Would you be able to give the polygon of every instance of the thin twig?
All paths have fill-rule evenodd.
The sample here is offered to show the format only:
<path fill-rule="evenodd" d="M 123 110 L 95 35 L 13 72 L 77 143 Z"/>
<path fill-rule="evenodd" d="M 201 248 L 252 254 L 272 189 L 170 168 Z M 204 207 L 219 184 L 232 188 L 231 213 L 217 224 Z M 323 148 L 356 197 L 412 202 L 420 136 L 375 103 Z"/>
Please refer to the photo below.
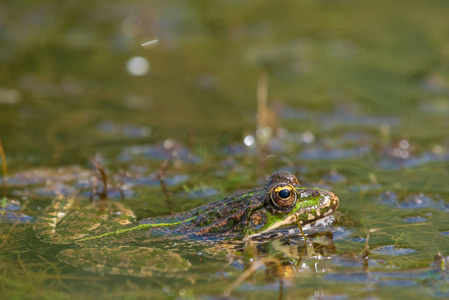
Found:
<path fill-rule="evenodd" d="M 278 299 L 281 300 L 283 299 L 283 280 L 281 279 L 279 279 L 279 295 Z"/>
<path fill-rule="evenodd" d="M 260 72 L 257 89 L 257 130 L 264 128 L 269 125 L 267 123 L 268 106 L 267 101 L 268 103 L 268 76 L 266 70 L 261 70 Z"/>
<path fill-rule="evenodd" d="M 166 172 L 169 166 L 170 162 L 169 158 L 163 162 L 160 167 L 157 174 L 160 182 L 160 186 L 163 193 L 167 201 L 170 210 L 174 209 L 173 208 L 173 207 L 170 196 L 171 196 L 171 192 L 168 189 L 166 183 Z"/>
<path fill-rule="evenodd" d="M 59 271 L 58 270 L 55 264 L 51 263 L 49 260 L 45 259 L 42 255 L 38 254 L 37 255 L 38 257 L 53 268 L 55 271 Z"/>
<path fill-rule="evenodd" d="M 107 194 L 108 178 L 105 169 L 94 159 L 93 158 L 92 162 L 98 173 L 100 174 L 100 178 L 103 184 L 103 191 L 100 193 L 99 194 L 100 199 L 103 200 L 107 200 L 108 197 Z"/>
<path fill-rule="evenodd" d="M 17 256 L 19 263 L 21 267 L 27 276 L 27 277 L 31 279 L 32 277 L 30 273 L 26 269 L 20 257 L 20 253 L 18 253 Z"/>
<path fill-rule="evenodd" d="M 124 191 L 123 190 L 123 183 L 124 185 L 123 177 L 126 176 L 126 172 L 123 170 L 121 170 L 120 173 L 121 173 L 120 176 L 121 174 L 119 181 L 118 188 L 120 193 L 121 201 L 123 202 L 125 199 Z"/>
<path fill-rule="evenodd" d="M 268 116 L 269 116 L 268 101 L 268 76 L 266 70 L 262 69 L 259 74 L 257 89 L 257 119 L 256 130 L 257 152 L 258 167 L 257 170 L 259 176 L 263 176 L 261 175 L 264 174 L 267 167 L 267 157 L 269 153 L 267 145 L 268 141 L 267 137 L 264 132 L 268 129 L 269 125 Z"/>
<path fill-rule="evenodd" d="M 280 264 L 280 260 L 273 258 L 269 257 L 259 260 L 258 260 L 252 263 L 250 267 L 247 269 L 235 280 L 231 284 L 224 292 L 224 297 L 229 297 L 232 291 L 245 280 L 251 275 L 259 268 L 267 263 L 272 262 L 277 263 L 275 264 Z"/>
<path fill-rule="evenodd" d="M 11 235 L 11 233 L 15 227 L 16 227 L 17 223 L 14 223 L 11 227 L 8 233 L 5 238 L 0 245 L 0 250 L 5 246 Z"/>
<path fill-rule="evenodd" d="M 297 225 L 305 241 L 305 244 L 309 243 L 308 242 L 308 240 L 305 234 L 304 233 L 301 225 L 297 215 L 295 215 L 297 223 Z"/>
<path fill-rule="evenodd" d="M 370 251 L 369 247 L 369 243 L 370 233 L 372 233 L 378 231 L 378 229 L 372 229 L 368 231 L 365 243 L 364 248 L 362 252 L 361 257 L 363 261 L 363 270 L 368 273 L 369 271 L 369 263 L 368 265 Z"/>
<path fill-rule="evenodd" d="M 92 178 L 91 176 L 92 182 L 92 186 L 91 195 L 89 200 L 93 203 L 94 201 L 95 196 L 97 192 L 96 191 L 97 182 L 97 178 L 95 174 L 92 174 Z"/>

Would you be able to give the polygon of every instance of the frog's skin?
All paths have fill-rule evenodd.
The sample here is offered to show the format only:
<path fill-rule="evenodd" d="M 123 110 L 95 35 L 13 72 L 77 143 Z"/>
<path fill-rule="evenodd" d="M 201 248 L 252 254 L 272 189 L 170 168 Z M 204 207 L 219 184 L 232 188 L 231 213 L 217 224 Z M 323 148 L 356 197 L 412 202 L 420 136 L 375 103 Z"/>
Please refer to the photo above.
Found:
<path fill-rule="evenodd" d="M 122 203 L 101 201 L 82 208 L 76 208 L 76 200 L 64 198 L 54 200 L 51 206 L 47 208 L 35 223 L 34 230 L 39 240 L 51 244 L 69 244 L 74 246 L 61 252 L 60 258 L 67 263 L 95 272 L 141 276 L 150 276 L 154 271 L 165 272 L 172 270 L 187 270 L 191 264 L 178 255 L 159 247 L 162 241 L 174 240 L 179 241 L 188 240 L 190 244 L 195 243 L 226 241 L 244 241 L 276 237 L 282 229 L 299 224 L 305 226 L 327 218 L 337 209 L 339 201 L 336 195 L 331 192 L 315 188 L 301 187 L 295 176 L 287 171 L 274 172 L 264 187 L 254 189 L 244 193 L 237 194 L 219 201 L 206 204 L 192 210 L 165 217 L 148 218 L 137 222 L 133 212 L 123 207 Z M 146 262 L 147 269 L 142 272 L 142 261 Z M 295 229 L 289 229 L 287 233 L 293 233 Z M 169 258 L 162 256 L 169 254 Z M 136 271 L 135 266 L 141 269 Z"/>

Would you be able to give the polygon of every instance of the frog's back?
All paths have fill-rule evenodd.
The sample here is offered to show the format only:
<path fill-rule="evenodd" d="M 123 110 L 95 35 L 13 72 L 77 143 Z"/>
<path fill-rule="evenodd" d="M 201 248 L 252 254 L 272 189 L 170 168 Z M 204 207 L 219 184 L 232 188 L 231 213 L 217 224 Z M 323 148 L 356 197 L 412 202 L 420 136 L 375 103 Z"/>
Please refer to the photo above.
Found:
<path fill-rule="evenodd" d="M 152 230 L 148 231 L 148 235 L 157 236 L 197 239 L 210 239 L 217 240 L 241 238 L 243 232 L 246 225 L 246 221 L 245 214 L 261 206 L 261 200 L 259 196 L 264 189 L 259 188 L 243 193 L 238 193 L 219 201 L 209 203 L 189 211 L 170 216 L 149 218 L 142 220 L 140 223 L 144 225 L 149 225 Z"/>

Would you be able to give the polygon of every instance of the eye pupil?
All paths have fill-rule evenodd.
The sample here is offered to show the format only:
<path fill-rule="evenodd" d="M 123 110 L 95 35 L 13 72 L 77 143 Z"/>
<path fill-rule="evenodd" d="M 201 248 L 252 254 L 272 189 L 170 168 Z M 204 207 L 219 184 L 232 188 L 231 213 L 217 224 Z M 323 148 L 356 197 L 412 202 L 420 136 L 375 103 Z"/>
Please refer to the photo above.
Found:
<path fill-rule="evenodd" d="M 271 204 L 275 209 L 286 212 L 286 211 L 290 210 L 294 207 L 298 197 L 298 195 L 295 190 L 294 186 L 284 183 L 280 183 L 271 187 L 269 194 L 269 199 Z"/>
<path fill-rule="evenodd" d="M 281 198 L 285 199 L 289 197 L 290 197 L 291 193 L 290 190 L 286 189 L 281 189 L 283 190 L 279 191 L 278 196 Z"/>

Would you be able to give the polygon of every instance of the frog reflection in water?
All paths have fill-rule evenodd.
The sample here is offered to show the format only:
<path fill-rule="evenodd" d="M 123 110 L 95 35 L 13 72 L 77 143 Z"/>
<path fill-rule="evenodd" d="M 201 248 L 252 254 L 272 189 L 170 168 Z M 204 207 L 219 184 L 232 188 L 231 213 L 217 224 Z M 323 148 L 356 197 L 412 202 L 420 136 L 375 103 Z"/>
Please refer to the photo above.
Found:
<path fill-rule="evenodd" d="M 71 265 L 93 272 L 137 276 L 150 276 L 157 272 L 172 272 L 190 269 L 191 263 L 173 251 L 173 242 L 187 241 L 191 244 L 238 242 L 245 242 L 251 240 L 265 240 L 290 234 L 298 234 L 298 223 L 305 227 L 330 218 L 332 213 L 337 209 L 340 200 L 331 192 L 316 188 L 301 187 L 296 177 L 287 171 L 280 171 L 272 174 L 268 182 L 264 187 L 258 188 L 198 207 L 188 211 L 164 217 L 155 217 L 136 221 L 133 212 L 116 202 L 99 201 L 86 207 L 76 207 L 76 201 L 72 199 L 56 199 L 43 213 L 33 227 L 38 238 L 45 243 L 60 245 L 68 245 L 59 254 L 59 259 Z"/>

